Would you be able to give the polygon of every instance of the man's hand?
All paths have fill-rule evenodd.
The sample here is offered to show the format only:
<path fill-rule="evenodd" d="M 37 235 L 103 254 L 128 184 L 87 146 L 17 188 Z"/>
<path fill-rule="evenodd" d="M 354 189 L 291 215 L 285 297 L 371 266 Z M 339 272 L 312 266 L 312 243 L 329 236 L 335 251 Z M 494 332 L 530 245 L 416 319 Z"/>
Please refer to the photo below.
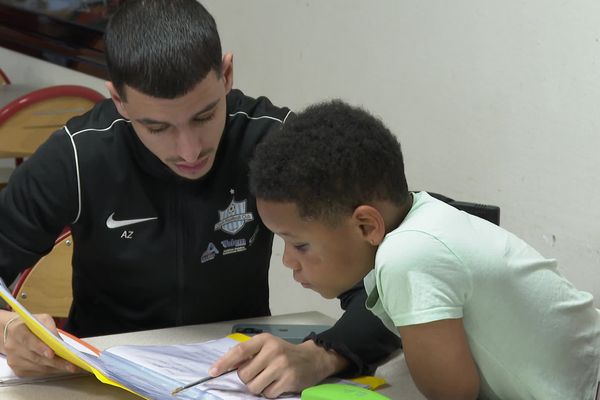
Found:
<path fill-rule="evenodd" d="M 19 319 L 10 324 L 7 330 L 6 341 L 4 344 L 4 352 L 7 357 L 7 362 L 17 376 L 37 376 L 68 372 L 77 372 L 78 368 L 72 364 L 55 355 L 53 351 L 30 331 L 22 320 Z M 53 318 L 46 314 L 40 314 L 35 317 L 43 324 L 56 334 L 57 330 Z"/>
<path fill-rule="evenodd" d="M 327 377 L 346 368 L 348 361 L 333 351 L 327 351 L 310 340 L 298 345 L 294 345 L 272 335 L 263 333 L 235 346 L 231 349 L 211 367 L 209 372 L 213 377 L 234 369 L 238 368 L 238 375 L 252 393 L 259 394 L 269 398 L 274 398 L 286 392 L 299 392 L 305 388 L 318 383 Z"/>

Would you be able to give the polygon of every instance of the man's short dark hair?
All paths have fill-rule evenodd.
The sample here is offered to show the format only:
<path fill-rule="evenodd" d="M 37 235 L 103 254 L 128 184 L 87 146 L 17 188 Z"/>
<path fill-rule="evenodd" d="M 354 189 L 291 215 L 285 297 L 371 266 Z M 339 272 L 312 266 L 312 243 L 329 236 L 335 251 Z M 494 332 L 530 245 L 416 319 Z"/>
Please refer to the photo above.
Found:
<path fill-rule="evenodd" d="M 363 109 L 351 106 L 339 100 L 312 105 L 290 120 L 281 128 L 271 132 L 257 148 L 250 166 L 250 179 L 251 191 L 257 198 L 269 201 L 290 202 L 297 205 L 301 217 L 319 219 L 334 224 L 343 216 L 351 214 L 357 206 L 379 200 L 387 200 L 399 205 L 403 205 L 409 195 L 404 171 L 403 158 L 398 140 L 381 121 Z"/>
<path fill-rule="evenodd" d="M 215 21 L 208 11 L 197 0 L 127 0 L 110 19 L 104 36 L 107 62 L 110 78 L 119 94 L 123 97 L 125 84 L 150 96 L 170 99 L 182 96 L 192 89 L 213 70 L 221 77 L 222 56 L 221 45 Z"/>

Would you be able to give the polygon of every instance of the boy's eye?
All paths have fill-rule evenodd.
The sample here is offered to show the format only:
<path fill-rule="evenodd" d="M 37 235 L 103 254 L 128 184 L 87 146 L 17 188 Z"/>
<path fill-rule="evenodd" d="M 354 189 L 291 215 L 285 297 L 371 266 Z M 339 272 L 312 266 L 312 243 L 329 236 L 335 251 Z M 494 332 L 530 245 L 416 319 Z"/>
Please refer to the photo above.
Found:
<path fill-rule="evenodd" d="M 294 245 L 294 248 L 299 251 L 301 252 L 305 252 L 308 248 L 308 244 L 297 244 L 299 245 Z"/>

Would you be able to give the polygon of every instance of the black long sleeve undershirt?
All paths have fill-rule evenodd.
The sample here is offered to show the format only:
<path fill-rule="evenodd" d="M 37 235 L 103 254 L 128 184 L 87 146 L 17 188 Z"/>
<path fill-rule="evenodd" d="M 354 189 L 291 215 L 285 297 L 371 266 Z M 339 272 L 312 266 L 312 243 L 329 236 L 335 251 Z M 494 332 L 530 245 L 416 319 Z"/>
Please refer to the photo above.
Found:
<path fill-rule="evenodd" d="M 306 340 L 313 340 L 319 345 L 329 350 L 333 350 L 350 361 L 350 366 L 338 375 L 347 376 L 372 375 L 379 365 L 401 348 L 401 342 L 398 336 L 387 329 L 379 318 L 366 309 L 365 302 L 368 297 L 362 282 L 351 289 L 339 296 L 342 308 L 345 312 L 332 328 L 319 334 L 311 334 Z"/>

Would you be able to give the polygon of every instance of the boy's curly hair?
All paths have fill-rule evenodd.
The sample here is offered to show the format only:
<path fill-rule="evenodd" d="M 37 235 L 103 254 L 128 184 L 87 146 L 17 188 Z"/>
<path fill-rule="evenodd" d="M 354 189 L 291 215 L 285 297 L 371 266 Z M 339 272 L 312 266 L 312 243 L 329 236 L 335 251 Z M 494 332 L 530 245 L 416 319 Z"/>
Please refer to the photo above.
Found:
<path fill-rule="evenodd" d="M 250 165 L 250 188 L 255 197 L 269 201 L 296 203 L 301 217 L 323 219 L 334 225 L 343 216 L 351 214 L 357 206 L 379 200 L 387 200 L 399 205 L 403 204 L 408 195 L 408 191 L 400 145 L 396 138 L 382 122 L 362 108 L 352 106 L 340 100 L 335 100 L 312 105 L 292 118 L 282 127 L 270 132 L 256 150 Z"/>

